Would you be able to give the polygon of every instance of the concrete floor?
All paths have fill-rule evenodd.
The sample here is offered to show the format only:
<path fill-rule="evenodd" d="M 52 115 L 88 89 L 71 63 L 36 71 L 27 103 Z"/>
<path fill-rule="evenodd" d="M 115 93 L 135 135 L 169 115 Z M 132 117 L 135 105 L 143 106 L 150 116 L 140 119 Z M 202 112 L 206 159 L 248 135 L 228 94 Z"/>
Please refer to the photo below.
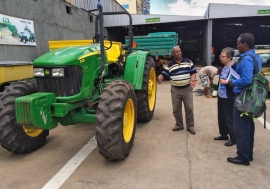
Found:
<path fill-rule="evenodd" d="M 261 188 L 263 189 L 270 188 L 270 152 L 269 148 L 270 140 L 270 130 L 264 129 L 262 123 L 256 120 L 256 131 L 255 138 L 254 159 L 250 166 L 242 166 L 230 164 L 226 161 L 227 157 L 232 157 L 236 156 L 236 146 L 228 147 L 223 146 L 226 141 L 214 141 L 213 138 L 219 135 L 217 123 L 217 98 L 208 99 L 203 96 L 196 96 L 194 91 L 195 125 L 196 135 L 191 135 L 185 130 L 174 132 L 171 130 L 175 123 L 173 119 L 170 92 L 170 85 L 169 81 L 165 81 L 160 85 L 158 85 L 156 108 L 152 121 L 142 124 L 138 124 L 134 145 L 128 158 L 120 162 L 109 162 L 99 155 L 97 147 L 84 160 L 65 182 L 61 185 L 61 189 L 138 189 L 167 189 L 171 188 L 182 189 L 222 189 L 227 188 L 248 189 Z M 34 152 L 27 154 L 17 155 L 0 148 L 0 189 L 35 189 L 42 188 L 95 134 L 95 124 L 78 124 L 80 125 L 65 127 L 59 127 L 51 131 L 46 145 Z M 199 80 L 194 90 L 201 88 Z M 267 113 L 269 115 L 270 112 L 268 108 Z M 269 102 L 266 103 L 270 106 Z"/>

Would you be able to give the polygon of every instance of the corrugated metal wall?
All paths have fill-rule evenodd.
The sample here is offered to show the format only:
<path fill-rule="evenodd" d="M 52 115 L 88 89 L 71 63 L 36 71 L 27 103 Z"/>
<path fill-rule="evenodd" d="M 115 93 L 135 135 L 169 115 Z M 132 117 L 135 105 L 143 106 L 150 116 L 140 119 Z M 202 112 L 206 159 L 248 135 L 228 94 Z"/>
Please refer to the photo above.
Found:
<path fill-rule="evenodd" d="M 64 0 L 67 2 L 79 8 L 83 9 L 87 11 L 97 9 L 97 0 Z M 103 5 L 103 11 L 106 12 L 111 12 L 126 11 L 123 7 L 114 0 L 101 0 L 101 1 Z M 91 12 L 94 14 L 98 14 L 98 12 L 96 10 L 95 12 Z"/>
<path fill-rule="evenodd" d="M 247 5 L 229 4 L 222 4 L 210 3 L 206 11 L 205 16 L 211 19 L 211 18 L 215 19 L 220 18 L 224 18 L 243 17 L 264 16 L 269 16 L 270 14 L 258 14 L 258 10 L 270 10 L 270 6 L 251 5 Z"/>
<path fill-rule="evenodd" d="M 71 12 L 74 14 L 68 14 L 66 9 L 67 1 L 59 0 L 40 0 L 36 1 L 26 0 L 0 0 L 0 13 L 4 15 L 30 20 L 34 22 L 34 31 L 36 38 L 36 42 L 37 46 L 30 46 L 10 45 L 0 44 L 0 61 L 30 61 L 38 57 L 48 51 L 48 41 L 53 40 L 83 39 L 92 39 L 95 33 L 95 29 L 94 22 L 90 22 L 89 15 L 86 11 L 84 11 L 75 7 L 71 7 Z M 18 7 L 18 4 L 24 5 L 22 7 Z M 93 20 L 95 17 L 93 15 Z"/>
<path fill-rule="evenodd" d="M 133 25 L 154 24 L 160 23 L 160 24 L 164 23 L 173 22 L 180 22 L 184 21 L 205 20 L 204 16 L 184 16 L 166 15 L 150 15 L 152 14 L 146 15 L 142 15 L 132 14 L 132 19 Z M 127 16 L 117 15 L 112 15 L 109 17 L 105 19 L 107 20 L 104 20 L 104 27 L 125 26 L 129 24 L 129 19 Z M 160 18 L 160 21 L 158 22 L 153 22 L 147 23 L 145 20 L 148 18 Z"/>
<path fill-rule="evenodd" d="M 189 21 L 196 20 L 209 19 L 228 18 L 241 17 L 270 16 L 270 14 L 258 14 L 258 10 L 270 10 L 270 6 L 265 6 L 247 5 L 225 4 L 214 4 L 210 3 L 207 8 L 204 16 L 192 16 L 170 15 L 132 15 L 133 23 L 133 25 L 154 24 L 152 23 L 147 23 L 146 24 L 145 19 L 150 18 L 160 18 L 160 22 L 158 23 L 174 22 Z M 123 17 L 119 17 L 119 15 L 113 15 L 104 21 L 104 27 L 123 26 L 128 25 L 128 18 Z"/>

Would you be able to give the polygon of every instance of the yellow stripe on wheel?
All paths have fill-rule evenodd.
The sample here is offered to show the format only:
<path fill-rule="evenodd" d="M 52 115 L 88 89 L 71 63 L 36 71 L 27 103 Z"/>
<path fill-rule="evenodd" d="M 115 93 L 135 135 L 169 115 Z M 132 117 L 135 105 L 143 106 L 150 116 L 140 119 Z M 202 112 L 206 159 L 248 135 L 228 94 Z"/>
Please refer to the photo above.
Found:
<path fill-rule="evenodd" d="M 134 104 L 132 99 L 128 99 L 128 100 L 125 107 L 123 119 L 123 133 L 124 141 L 127 143 L 131 140 L 134 128 L 134 123 L 135 115 Z"/>
<path fill-rule="evenodd" d="M 156 95 L 156 78 L 155 69 L 152 67 L 149 74 L 148 87 L 148 102 L 150 111 L 153 111 L 155 103 Z"/>
<path fill-rule="evenodd" d="M 43 131 L 43 129 L 36 129 L 30 128 L 23 126 L 23 128 L 26 134 L 31 137 L 36 137 L 40 135 Z"/>

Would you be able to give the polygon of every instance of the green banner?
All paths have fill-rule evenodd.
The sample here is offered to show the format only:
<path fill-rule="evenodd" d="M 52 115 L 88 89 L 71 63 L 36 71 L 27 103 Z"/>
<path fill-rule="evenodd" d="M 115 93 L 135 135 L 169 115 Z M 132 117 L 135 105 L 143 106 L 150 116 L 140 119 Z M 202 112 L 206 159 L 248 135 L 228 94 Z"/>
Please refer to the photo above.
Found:
<path fill-rule="evenodd" d="M 145 19 L 146 24 L 147 23 L 152 22 L 160 22 L 160 18 L 149 18 Z"/>
<path fill-rule="evenodd" d="M 258 14 L 270 14 L 270 10 L 258 10 Z"/>

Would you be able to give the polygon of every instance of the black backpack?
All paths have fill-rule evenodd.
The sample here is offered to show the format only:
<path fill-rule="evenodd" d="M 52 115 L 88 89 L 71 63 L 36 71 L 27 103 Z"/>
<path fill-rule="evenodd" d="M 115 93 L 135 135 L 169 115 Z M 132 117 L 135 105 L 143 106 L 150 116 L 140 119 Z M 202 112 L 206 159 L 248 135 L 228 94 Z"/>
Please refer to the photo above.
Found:
<path fill-rule="evenodd" d="M 264 120 L 266 120 L 266 108 L 267 108 L 265 103 L 268 93 L 268 80 L 263 76 L 261 72 L 258 71 L 258 63 L 254 56 L 252 54 L 248 54 L 244 56 L 247 56 L 251 56 L 254 62 L 255 70 L 254 68 L 253 76 L 253 80 L 251 85 L 247 87 L 245 87 L 241 93 L 236 99 L 235 101 L 236 107 L 242 114 L 240 115 L 245 115 L 249 116 L 254 119 L 260 117 L 264 112 Z M 240 64 L 242 59 L 243 59 L 244 55 L 239 61 L 239 65 Z"/>

